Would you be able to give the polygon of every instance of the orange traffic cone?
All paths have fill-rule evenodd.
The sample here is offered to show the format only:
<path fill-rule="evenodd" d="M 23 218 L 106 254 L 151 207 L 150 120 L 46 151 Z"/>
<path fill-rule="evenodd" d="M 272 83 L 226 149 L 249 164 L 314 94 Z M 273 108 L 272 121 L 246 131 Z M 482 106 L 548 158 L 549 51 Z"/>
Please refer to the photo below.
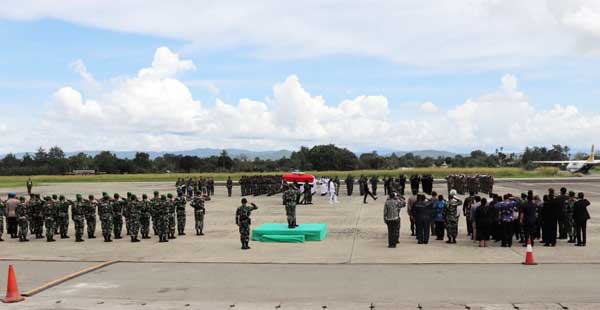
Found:
<path fill-rule="evenodd" d="M 527 247 L 525 261 L 523 264 L 526 265 L 537 265 L 534 260 L 533 249 L 531 242 L 531 239 L 528 239 L 527 242 Z"/>
<path fill-rule="evenodd" d="M 5 303 L 11 303 L 23 301 L 24 299 L 21 295 L 19 291 L 18 287 L 14 270 L 12 265 L 9 265 L 8 274 L 7 288 L 7 292 L 6 297 L 1 300 Z"/>

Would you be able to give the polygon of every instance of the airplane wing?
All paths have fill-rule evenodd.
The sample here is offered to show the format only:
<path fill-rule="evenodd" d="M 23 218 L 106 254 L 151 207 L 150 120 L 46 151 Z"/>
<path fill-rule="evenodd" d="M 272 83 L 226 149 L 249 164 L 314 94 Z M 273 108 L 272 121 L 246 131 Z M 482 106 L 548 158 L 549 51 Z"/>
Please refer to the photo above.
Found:
<path fill-rule="evenodd" d="M 554 164 L 568 164 L 574 161 L 532 161 L 532 163 L 537 163 Z"/>

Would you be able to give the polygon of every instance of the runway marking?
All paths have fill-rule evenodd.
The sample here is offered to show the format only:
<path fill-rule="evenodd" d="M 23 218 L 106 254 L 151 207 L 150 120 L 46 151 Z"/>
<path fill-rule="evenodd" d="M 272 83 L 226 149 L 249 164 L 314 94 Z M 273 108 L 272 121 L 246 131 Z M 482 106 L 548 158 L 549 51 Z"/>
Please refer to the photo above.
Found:
<path fill-rule="evenodd" d="M 81 270 L 51 281 L 44 284 L 36 288 L 30 290 L 20 295 L 27 297 L 30 297 L 36 294 L 55 286 L 75 278 L 88 273 L 108 266 L 118 262 L 118 260 L 111 260 Z"/>

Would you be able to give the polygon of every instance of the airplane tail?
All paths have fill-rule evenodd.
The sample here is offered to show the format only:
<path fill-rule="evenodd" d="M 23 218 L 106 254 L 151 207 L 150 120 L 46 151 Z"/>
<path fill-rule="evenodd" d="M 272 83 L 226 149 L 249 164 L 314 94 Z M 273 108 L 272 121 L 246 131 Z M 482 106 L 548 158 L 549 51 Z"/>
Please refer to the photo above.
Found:
<path fill-rule="evenodd" d="M 592 147 L 591 152 L 588 158 L 588 161 L 594 161 L 595 159 L 595 148 L 593 144 Z"/>

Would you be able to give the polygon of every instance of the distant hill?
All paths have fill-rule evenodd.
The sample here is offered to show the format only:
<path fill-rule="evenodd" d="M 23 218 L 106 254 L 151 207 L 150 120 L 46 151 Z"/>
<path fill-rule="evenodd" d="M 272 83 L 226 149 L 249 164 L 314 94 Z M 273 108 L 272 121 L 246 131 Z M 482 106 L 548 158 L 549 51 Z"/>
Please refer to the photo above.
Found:
<path fill-rule="evenodd" d="M 287 150 L 267 151 L 254 151 L 242 149 L 226 149 L 229 156 L 233 158 L 247 157 L 250 161 L 257 157 L 264 160 L 270 159 L 273 160 L 279 159 L 283 157 L 287 157 L 289 158 L 292 152 Z M 197 149 L 180 151 L 167 151 L 157 152 L 147 151 L 151 159 L 157 158 L 166 154 L 170 154 L 186 156 L 195 156 L 204 158 L 206 157 L 219 156 L 223 149 L 201 148 Z M 118 151 L 113 152 L 117 157 L 122 158 L 132 159 L 135 157 L 136 151 Z M 94 156 L 101 152 L 99 151 L 76 151 L 74 152 L 65 152 L 65 156 L 69 157 L 82 152 L 90 156 Z M 16 157 L 21 158 L 26 154 L 23 152 L 21 153 L 15 153 Z M 0 158 L 3 158 L 5 154 L 2 154 Z M 33 156 L 34 152 L 28 153 Z"/>
<path fill-rule="evenodd" d="M 459 154 L 447 151 L 435 150 L 416 150 L 412 151 L 389 151 L 382 153 L 379 154 L 381 155 L 388 156 L 394 153 L 398 156 L 402 156 L 406 154 L 411 153 L 416 156 L 425 157 L 430 157 L 434 158 L 443 157 L 454 157 Z"/>
<path fill-rule="evenodd" d="M 233 158 L 238 158 L 245 157 L 250 160 L 252 160 L 257 157 L 263 160 L 276 160 L 285 157 L 289 158 L 293 151 L 285 150 L 263 151 L 254 151 L 243 149 L 226 149 L 229 156 Z M 178 151 L 160 151 L 162 152 L 144 151 L 153 159 L 167 154 L 171 154 L 185 156 L 195 156 L 203 158 L 214 156 L 219 156 L 223 149 L 205 148 L 198 148 L 198 149 Z M 438 157 L 453 157 L 459 154 L 453 152 L 437 150 L 393 151 L 388 149 L 386 150 L 377 150 L 378 154 L 384 156 L 388 156 L 394 153 L 398 156 L 402 156 L 408 153 L 411 153 L 416 156 L 437 158 Z M 131 159 L 135 157 L 136 151 L 115 151 L 116 157 Z M 65 156 L 69 157 L 82 152 L 92 157 L 97 155 L 101 151 L 85 151 L 65 152 Z M 26 152 L 15 153 L 16 158 L 22 158 Z M 364 153 L 370 153 L 370 151 L 354 152 L 358 156 Z M 32 156 L 36 152 L 28 152 Z M 1 154 L 0 159 L 6 155 Z"/>

